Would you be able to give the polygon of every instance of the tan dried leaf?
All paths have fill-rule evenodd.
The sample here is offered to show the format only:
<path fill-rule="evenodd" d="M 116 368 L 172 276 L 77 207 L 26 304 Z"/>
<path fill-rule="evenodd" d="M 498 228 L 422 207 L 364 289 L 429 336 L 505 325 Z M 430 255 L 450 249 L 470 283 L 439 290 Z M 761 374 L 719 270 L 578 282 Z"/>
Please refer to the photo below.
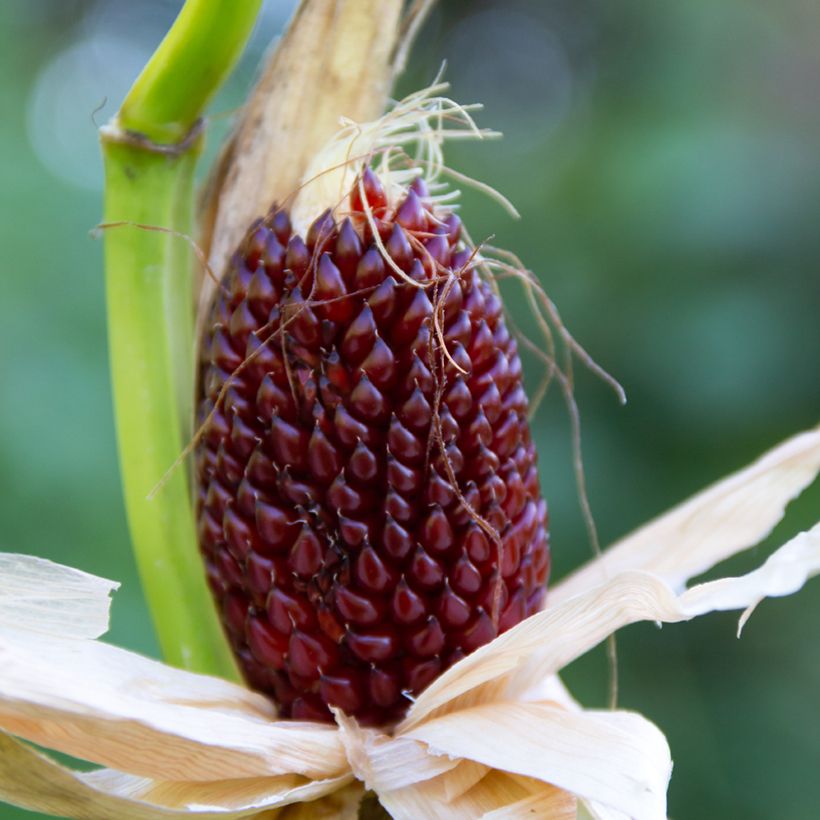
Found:
<path fill-rule="evenodd" d="M 25 744 L 0 731 L 0 799 L 31 810 L 72 818 L 116 818 L 120 820 L 158 820 L 162 818 L 221 818 L 225 820 L 253 817 L 291 803 L 310 801 L 343 788 L 350 778 L 342 777 L 321 781 L 310 781 L 295 775 L 243 780 L 218 780 L 207 782 L 167 782 L 136 777 L 105 769 L 86 773 L 72 771 Z"/>
<path fill-rule="evenodd" d="M 296 773 L 317 778 L 334 777 L 347 769 L 339 735 L 331 727 L 309 723 L 275 722 L 275 713 L 268 701 L 240 686 L 218 679 L 186 672 L 97 641 L 58 639 L 32 632 L 0 628 L 0 729 L 89 761 L 158 779 L 206 780 Z"/>
<path fill-rule="evenodd" d="M 471 759 L 494 769 L 524 775 L 583 797 L 596 800 L 638 818 L 664 818 L 666 789 L 671 770 L 671 758 L 664 736 L 653 724 L 637 714 L 622 712 L 568 711 L 554 704 L 502 701 L 466 709 L 427 721 L 408 732 L 407 736 L 427 742 L 431 753 Z"/>
<path fill-rule="evenodd" d="M 0 624 L 12 624 L 19 628 L 74 638 L 95 638 L 107 632 L 109 621 L 110 593 L 119 587 L 119 583 L 105 579 L 37 557 L 22 554 L 0 553 Z"/>
<path fill-rule="evenodd" d="M 617 542 L 606 550 L 601 558 L 592 561 L 551 588 L 548 603 L 552 606 L 625 570 L 638 569 L 650 571 L 678 588 L 691 578 L 706 571 L 721 561 L 756 544 L 768 535 L 782 517 L 787 504 L 812 482 L 820 469 L 820 427 L 792 437 L 766 453 L 751 465 L 718 482 Z"/>
<path fill-rule="evenodd" d="M 490 816 L 495 812 L 507 810 L 506 817 L 529 818 L 536 816 L 545 820 L 563 820 L 574 817 L 575 797 L 538 781 L 498 771 L 490 771 L 465 792 L 452 801 L 444 801 L 441 796 L 441 785 L 431 780 L 415 787 L 380 795 L 381 802 L 396 820 L 417 820 L 421 818 L 433 820 L 473 820 Z M 533 814 L 533 801 L 540 799 L 545 803 L 549 813 Z M 442 778 L 450 777 L 452 773 L 447 773 Z"/>

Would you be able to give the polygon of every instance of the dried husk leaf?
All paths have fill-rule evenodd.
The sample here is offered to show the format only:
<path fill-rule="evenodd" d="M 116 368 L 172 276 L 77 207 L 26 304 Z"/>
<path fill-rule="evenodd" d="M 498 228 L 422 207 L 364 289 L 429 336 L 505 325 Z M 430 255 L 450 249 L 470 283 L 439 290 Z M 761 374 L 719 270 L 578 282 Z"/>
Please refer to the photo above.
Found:
<path fill-rule="evenodd" d="M 206 780 L 296 773 L 321 778 L 336 776 L 345 770 L 344 750 L 333 728 L 309 723 L 275 722 L 275 713 L 265 698 L 222 680 L 185 672 L 100 642 L 58 639 L 32 632 L 3 628 L 0 632 L 0 728 L 45 746 L 100 764 L 159 779 Z"/>
<path fill-rule="evenodd" d="M 474 786 L 491 771 L 490 767 L 467 759 L 462 759 L 455 767 L 437 778 L 435 782 L 441 786 L 440 794 L 443 801 L 447 803 L 452 803 Z"/>
<path fill-rule="evenodd" d="M 72 638 L 95 638 L 107 632 L 109 623 L 110 593 L 119 587 L 119 583 L 105 579 L 37 557 L 22 554 L 0 553 L 0 624 L 14 624 L 21 628 Z"/>
<path fill-rule="evenodd" d="M 535 780 L 508 774 L 502 771 L 490 771 L 465 792 L 452 801 L 444 801 L 441 785 L 435 781 L 429 781 L 413 787 L 380 795 L 380 801 L 393 817 L 399 820 L 417 820 L 421 818 L 436 820 L 473 820 L 490 816 L 499 810 L 508 809 L 507 817 L 540 817 L 546 820 L 562 820 L 566 817 L 574 817 L 574 813 L 568 813 L 569 807 L 576 805 L 574 797 Z M 549 804 L 557 813 L 533 813 L 529 802 L 541 797 L 549 799 Z M 442 775 L 441 780 L 452 776 L 453 772 Z M 519 807 L 512 813 L 514 806 Z"/>
<path fill-rule="evenodd" d="M 377 730 L 360 727 L 356 720 L 337 710 L 335 714 L 350 766 L 357 779 L 379 794 L 397 790 L 434 778 L 456 767 L 459 760 L 429 754 L 424 743 L 405 737 L 391 737 Z"/>
<path fill-rule="evenodd" d="M 549 818 L 549 820 L 575 820 L 577 812 L 577 801 L 574 795 L 549 785 L 542 784 L 541 788 L 537 793 L 516 802 L 484 814 L 482 820 L 516 820 L 520 818 Z"/>
<path fill-rule="evenodd" d="M 820 469 L 820 427 L 792 437 L 768 452 L 751 465 L 711 486 L 612 545 L 603 554 L 551 588 L 548 603 L 552 606 L 615 575 L 622 570 L 639 569 L 651 571 L 678 589 L 691 578 L 706 571 L 721 561 L 756 544 L 768 535 L 783 515 L 787 504 L 812 482 Z"/>
<path fill-rule="evenodd" d="M 199 782 L 165 782 L 136 777 L 105 769 L 86 773 L 73 771 L 0 731 L 0 799 L 34 811 L 72 818 L 116 818 L 123 820 L 152 820 L 175 817 L 232 819 L 254 817 L 290 803 L 313 800 L 342 788 L 350 778 L 344 777 L 321 781 L 310 781 L 294 775 L 246 780 Z"/>
<path fill-rule="evenodd" d="M 761 567 L 743 576 L 732 578 L 725 578 L 698 585 L 690 589 L 680 597 L 682 607 L 689 617 L 713 611 L 744 609 L 739 621 L 738 635 L 758 604 L 766 598 L 786 596 L 798 591 L 808 579 L 820 573 L 820 523 L 810 530 L 799 534 L 771 555 Z"/>
<path fill-rule="evenodd" d="M 624 712 L 570 712 L 552 703 L 496 702 L 464 710 L 427 721 L 406 734 L 429 745 L 431 753 L 468 758 L 495 769 L 524 775 L 555 786 L 582 797 L 594 799 L 638 818 L 665 818 L 665 795 L 671 768 L 670 754 L 664 735 L 641 715 Z"/>

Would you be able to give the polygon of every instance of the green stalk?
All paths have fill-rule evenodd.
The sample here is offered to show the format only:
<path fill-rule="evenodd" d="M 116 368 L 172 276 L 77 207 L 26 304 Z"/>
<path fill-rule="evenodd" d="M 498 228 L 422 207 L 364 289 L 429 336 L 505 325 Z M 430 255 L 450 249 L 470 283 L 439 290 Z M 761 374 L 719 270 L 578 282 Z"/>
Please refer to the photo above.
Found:
<path fill-rule="evenodd" d="M 178 143 L 184 140 L 215 92 L 222 84 L 244 48 L 263 0 L 187 0 L 174 24 L 133 85 L 122 105 L 118 117 L 120 128 L 139 133 L 158 143 Z"/>
<path fill-rule="evenodd" d="M 111 226 L 104 231 L 109 346 L 120 466 L 130 533 L 144 589 L 164 658 L 174 665 L 200 672 L 236 678 L 236 670 L 215 613 L 198 551 L 187 466 L 179 463 L 155 494 L 151 492 L 181 455 L 190 439 L 194 374 L 193 295 L 190 248 L 178 234 L 192 235 L 194 171 L 202 143 L 198 123 L 205 106 L 232 68 L 249 35 L 262 0 L 187 0 L 176 22 L 135 83 L 115 120 L 101 131 L 106 183 L 104 221 Z"/>

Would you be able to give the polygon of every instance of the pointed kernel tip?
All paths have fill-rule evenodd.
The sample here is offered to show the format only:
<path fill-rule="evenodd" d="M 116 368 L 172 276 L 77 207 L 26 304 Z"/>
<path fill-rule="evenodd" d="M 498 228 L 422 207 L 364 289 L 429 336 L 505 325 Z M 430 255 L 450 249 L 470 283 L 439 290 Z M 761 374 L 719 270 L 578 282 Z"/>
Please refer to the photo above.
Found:
<path fill-rule="evenodd" d="M 328 208 L 312 223 L 308 230 L 306 239 L 308 248 L 314 248 L 318 246 L 324 247 L 330 239 L 336 227 L 330 207 Z"/>
<path fill-rule="evenodd" d="M 403 270 L 407 270 L 411 265 L 414 260 L 413 250 L 401 225 L 395 224 L 391 233 L 385 245 L 387 251 L 397 266 Z"/>
<path fill-rule="evenodd" d="M 346 294 L 347 292 L 340 270 L 334 263 L 329 252 L 324 252 L 320 258 L 317 269 L 314 295 L 320 299 L 332 299 Z"/>
<path fill-rule="evenodd" d="M 352 210 L 361 212 L 365 210 L 361 197 L 361 188 L 363 188 L 367 203 L 375 215 L 380 215 L 387 204 L 387 198 L 381 182 L 376 174 L 369 166 L 365 166 L 360 178 L 356 183 L 351 200 Z"/>
<path fill-rule="evenodd" d="M 334 259 L 336 264 L 345 276 L 350 276 L 356 269 L 362 255 L 362 243 L 349 217 L 345 217 L 340 227 L 334 250 Z"/>
<path fill-rule="evenodd" d="M 285 260 L 285 268 L 298 276 L 302 274 L 307 268 L 310 261 L 310 253 L 302 238 L 298 235 L 294 235 L 288 242 Z"/>
<path fill-rule="evenodd" d="M 420 174 L 414 178 L 409 187 L 411 191 L 415 192 L 421 199 L 425 199 L 429 197 L 429 191 L 426 183 L 422 176 Z"/>
<path fill-rule="evenodd" d="M 398 209 L 395 216 L 395 221 L 404 229 L 412 232 L 417 231 L 425 231 L 427 228 L 427 216 L 422 203 L 415 191 L 411 187 L 406 197 Z"/>
<path fill-rule="evenodd" d="M 357 265 L 354 278 L 354 287 L 358 290 L 374 287 L 382 283 L 385 277 L 385 265 L 381 255 L 376 248 L 370 248 L 363 255 Z"/>

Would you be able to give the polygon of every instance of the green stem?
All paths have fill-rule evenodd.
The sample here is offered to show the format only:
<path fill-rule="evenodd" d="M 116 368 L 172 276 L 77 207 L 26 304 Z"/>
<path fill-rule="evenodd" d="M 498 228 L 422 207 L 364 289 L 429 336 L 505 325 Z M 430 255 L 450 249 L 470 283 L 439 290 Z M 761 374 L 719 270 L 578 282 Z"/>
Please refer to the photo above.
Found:
<path fill-rule="evenodd" d="M 183 452 L 190 438 L 194 376 L 193 297 L 190 248 L 179 234 L 192 235 L 194 173 L 202 142 L 197 123 L 207 103 L 235 63 L 249 35 L 261 0 L 187 0 L 176 22 L 135 83 L 114 121 L 101 132 L 106 182 L 104 221 L 111 225 L 104 233 L 109 344 L 120 466 L 130 533 L 145 593 L 164 657 L 172 664 L 200 672 L 236 678 L 236 671 L 208 590 L 198 550 L 187 467 L 179 463 L 155 494 L 151 492 Z"/>
<path fill-rule="evenodd" d="M 262 0 L 187 0 L 174 24 L 133 85 L 122 105 L 118 117 L 121 129 L 142 134 L 158 143 L 175 143 L 184 139 L 199 117 L 213 94 L 228 75 L 249 37 Z"/>

